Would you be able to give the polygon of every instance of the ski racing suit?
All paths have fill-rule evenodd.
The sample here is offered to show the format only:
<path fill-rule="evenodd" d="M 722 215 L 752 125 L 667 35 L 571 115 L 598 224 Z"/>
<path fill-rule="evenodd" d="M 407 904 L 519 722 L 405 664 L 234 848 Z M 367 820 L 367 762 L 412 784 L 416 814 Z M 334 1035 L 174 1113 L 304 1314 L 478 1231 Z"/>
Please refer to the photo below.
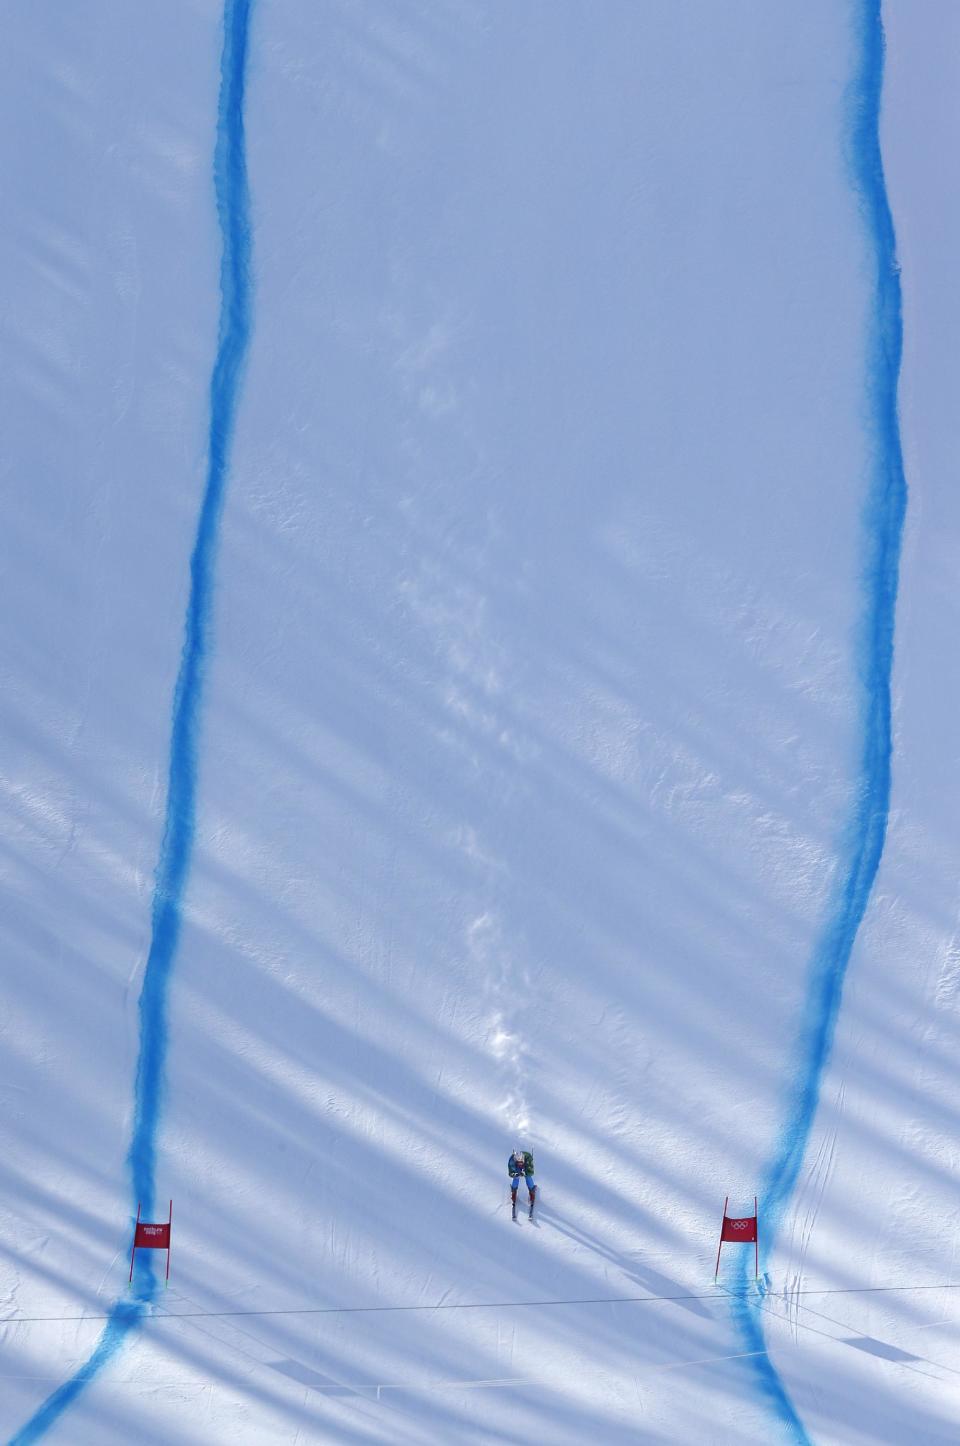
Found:
<path fill-rule="evenodd" d="M 508 1160 L 508 1172 L 511 1178 L 511 1192 L 515 1197 L 521 1178 L 525 1179 L 529 1195 L 533 1198 L 536 1188 L 533 1157 L 529 1151 L 523 1151 L 523 1166 L 521 1167 L 512 1153 Z"/>

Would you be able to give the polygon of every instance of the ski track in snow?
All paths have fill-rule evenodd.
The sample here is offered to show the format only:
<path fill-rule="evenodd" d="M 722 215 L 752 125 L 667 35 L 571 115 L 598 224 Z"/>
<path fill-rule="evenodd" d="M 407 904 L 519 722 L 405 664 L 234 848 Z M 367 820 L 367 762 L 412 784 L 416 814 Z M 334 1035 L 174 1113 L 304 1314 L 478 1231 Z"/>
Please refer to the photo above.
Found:
<path fill-rule="evenodd" d="M 907 495 L 898 418 L 897 395 L 902 348 L 901 292 L 894 227 L 886 189 L 879 130 L 885 47 L 880 0 L 862 0 L 859 12 L 859 65 L 848 92 L 848 149 L 851 184 L 866 227 L 871 254 L 873 301 L 866 359 L 872 449 L 870 486 L 864 516 L 865 541 L 862 568 L 864 600 L 859 648 L 859 676 L 862 686 L 862 748 L 857 791 L 847 836 L 847 857 L 811 967 L 786 1118 L 763 1180 L 760 1212 L 769 1221 L 764 1231 L 765 1255 L 773 1249 L 782 1217 L 794 1192 L 817 1110 L 821 1085 L 832 1047 L 847 966 L 873 887 L 885 843 L 891 788 L 891 678 L 900 550 Z M 741 1260 L 732 1314 L 752 1368 L 764 1399 L 797 1442 L 811 1441 L 768 1351 L 760 1310 L 750 1298 L 746 1264 Z"/>
<path fill-rule="evenodd" d="M 525 1139 L 531 1123 L 527 1087 L 527 1057 L 528 1043 L 519 1025 L 519 1017 L 525 1014 L 530 1003 L 529 986 L 525 973 L 521 976 L 497 918 L 488 912 L 474 919 L 468 929 L 469 953 L 478 970 L 478 976 L 488 981 L 491 998 L 491 1012 L 488 1023 L 489 1048 L 497 1065 L 497 1078 L 501 1095 L 499 1110 L 505 1132 L 513 1143 L 520 1143 Z"/>
<path fill-rule="evenodd" d="M 133 1200 L 148 1221 L 154 1214 L 156 1142 L 162 1109 L 167 1045 L 167 998 L 180 932 L 183 899 L 190 869 L 195 825 L 198 741 L 205 669 L 210 636 L 216 550 L 241 379 L 250 333 L 250 227 L 243 112 L 251 0 L 226 0 L 214 172 L 217 210 L 222 237 L 220 325 L 211 384 L 207 476 L 192 555 L 184 642 L 174 694 L 164 830 L 155 878 L 150 945 L 140 997 L 140 1043 L 134 1091 L 134 1118 L 129 1158 Z M 133 1297 L 117 1301 L 91 1355 L 66 1382 L 59 1386 L 15 1435 L 10 1446 L 24 1446 L 41 1438 L 117 1353 L 155 1295 L 157 1283 L 150 1252 L 138 1255 Z"/>

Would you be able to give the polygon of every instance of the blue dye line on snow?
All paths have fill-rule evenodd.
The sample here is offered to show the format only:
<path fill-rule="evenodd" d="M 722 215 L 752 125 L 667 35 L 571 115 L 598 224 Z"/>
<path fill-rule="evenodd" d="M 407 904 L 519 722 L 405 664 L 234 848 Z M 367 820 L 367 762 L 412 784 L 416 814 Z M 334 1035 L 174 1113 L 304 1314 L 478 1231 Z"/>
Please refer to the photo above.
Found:
<path fill-rule="evenodd" d="M 150 946 L 139 1003 L 140 1040 L 134 1092 L 134 1118 L 129 1157 L 133 1201 L 141 1203 L 143 1219 L 154 1218 L 156 1143 L 162 1106 L 168 1035 L 167 1011 L 169 984 L 180 935 L 183 897 L 189 872 L 195 835 L 198 737 L 206 657 L 209 643 L 216 550 L 241 378 L 251 329 L 250 222 L 244 127 L 244 100 L 251 0 L 226 0 L 214 173 L 217 209 L 222 236 L 221 295 L 218 347 L 211 382 L 209 440 L 206 482 L 192 556 L 184 642 L 174 695 L 165 822 L 153 897 Z M 42 1404 L 11 1440 L 11 1446 L 22 1446 L 40 1439 L 120 1349 L 130 1332 L 137 1328 L 157 1290 L 152 1251 L 138 1252 L 133 1297 L 116 1302 L 91 1357 Z"/>
<path fill-rule="evenodd" d="M 851 181 L 867 231 L 870 249 L 872 304 L 866 352 L 867 384 L 871 439 L 870 484 L 864 516 L 863 605 L 858 646 L 858 679 L 861 689 L 861 753 L 855 800 L 847 835 L 847 855 L 812 964 L 798 1044 L 798 1064 L 793 1091 L 775 1151 L 765 1171 L 761 1192 L 765 1254 L 773 1248 L 782 1215 L 795 1189 L 817 1109 L 823 1076 L 831 1052 L 847 967 L 879 868 L 887 830 L 891 784 L 891 683 L 900 551 L 907 496 L 898 417 L 897 396 L 902 348 L 901 291 L 895 232 L 885 184 L 879 129 L 885 49 L 880 0 L 858 0 L 859 65 L 848 95 L 848 147 Z M 798 1443 L 809 1443 L 809 1437 L 767 1351 L 761 1310 L 754 1303 L 744 1261 L 740 1261 L 731 1313 L 746 1350 L 758 1352 L 749 1363 L 767 1404 Z"/>

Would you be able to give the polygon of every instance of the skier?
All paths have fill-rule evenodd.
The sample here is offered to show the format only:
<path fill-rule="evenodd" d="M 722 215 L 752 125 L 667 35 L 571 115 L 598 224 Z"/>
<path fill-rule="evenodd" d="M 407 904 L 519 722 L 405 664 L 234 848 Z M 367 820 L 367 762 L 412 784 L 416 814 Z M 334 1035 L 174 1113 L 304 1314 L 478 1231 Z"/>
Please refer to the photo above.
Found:
<path fill-rule="evenodd" d="M 516 1220 L 517 1196 L 520 1179 L 525 1179 L 529 1198 L 529 1219 L 533 1219 L 534 1208 L 537 1188 L 534 1176 L 534 1161 L 531 1153 L 518 1146 L 511 1154 L 508 1161 L 508 1171 L 511 1181 L 512 1216 Z"/>

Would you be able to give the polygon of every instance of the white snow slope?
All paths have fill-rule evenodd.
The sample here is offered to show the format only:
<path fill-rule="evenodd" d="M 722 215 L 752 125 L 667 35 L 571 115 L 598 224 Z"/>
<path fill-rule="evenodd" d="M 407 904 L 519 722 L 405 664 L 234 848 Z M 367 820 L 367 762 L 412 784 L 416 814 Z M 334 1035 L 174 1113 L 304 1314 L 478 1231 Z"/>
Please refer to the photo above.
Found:
<path fill-rule="evenodd" d="M 851 109 L 872 0 L 254 0 L 244 109 L 253 245 L 252 331 L 230 451 L 198 720 L 196 834 L 173 970 L 155 1170 L 156 1214 L 174 1208 L 171 1287 L 129 1296 L 135 1324 L 61 1412 L 42 1406 L 89 1358 L 127 1285 L 138 1012 L 166 814 L 173 703 L 210 434 L 222 243 L 213 172 L 225 16 L 217 0 L 7 6 L 0 54 L 3 374 L 0 1020 L 0 1428 L 6 1439 L 93 1443 L 433 1442 L 946 1443 L 960 1437 L 958 1237 L 960 974 L 958 456 L 960 201 L 952 168 L 960 137 L 960 9 L 950 0 L 888 0 L 881 140 L 904 288 L 901 429 L 910 494 L 897 604 L 892 802 L 884 856 L 852 955 L 835 1040 L 796 1188 L 762 1244 L 763 1289 L 747 1295 L 770 1354 L 754 1358 L 731 1304 L 737 1246 L 712 1282 L 721 1209 L 753 1206 L 803 1083 L 797 1023 L 845 859 L 861 781 L 866 502 L 878 446 L 869 358 L 875 237 L 850 168 Z M 510 1223 L 505 1157 L 518 1140 L 535 1152 L 542 1217 Z"/>

